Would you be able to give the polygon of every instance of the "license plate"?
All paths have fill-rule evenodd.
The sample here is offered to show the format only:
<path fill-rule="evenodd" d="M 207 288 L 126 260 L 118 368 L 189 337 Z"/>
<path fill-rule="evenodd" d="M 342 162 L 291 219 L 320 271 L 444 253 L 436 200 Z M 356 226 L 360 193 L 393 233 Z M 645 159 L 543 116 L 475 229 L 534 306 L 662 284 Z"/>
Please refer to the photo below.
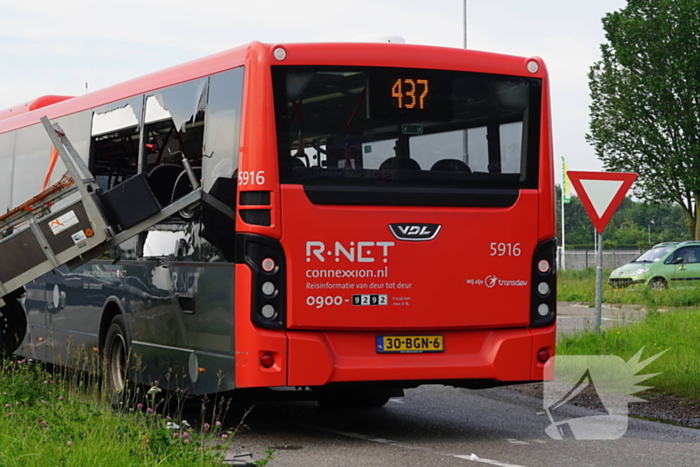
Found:
<path fill-rule="evenodd" d="M 377 353 L 415 353 L 438 352 L 444 352 L 444 337 L 441 335 L 405 336 L 377 336 Z"/>

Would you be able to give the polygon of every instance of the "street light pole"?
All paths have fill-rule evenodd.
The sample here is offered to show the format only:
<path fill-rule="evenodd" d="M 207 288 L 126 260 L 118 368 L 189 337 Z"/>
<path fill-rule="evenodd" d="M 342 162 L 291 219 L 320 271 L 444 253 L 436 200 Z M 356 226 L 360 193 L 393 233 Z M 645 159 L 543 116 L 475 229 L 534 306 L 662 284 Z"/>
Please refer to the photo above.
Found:
<path fill-rule="evenodd" d="M 463 48 L 467 50 L 467 0 L 464 0 L 463 9 Z"/>

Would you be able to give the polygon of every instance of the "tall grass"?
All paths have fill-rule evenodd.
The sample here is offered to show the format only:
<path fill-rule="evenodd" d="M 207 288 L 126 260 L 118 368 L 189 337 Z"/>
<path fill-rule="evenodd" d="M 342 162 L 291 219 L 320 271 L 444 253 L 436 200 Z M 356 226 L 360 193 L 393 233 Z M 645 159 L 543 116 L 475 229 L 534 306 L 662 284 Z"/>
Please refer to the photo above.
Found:
<path fill-rule="evenodd" d="M 101 394 L 96 379 L 85 378 L 84 373 L 64 371 L 52 373 L 39 364 L 26 359 L 16 360 L 0 360 L 0 465 L 11 467 L 54 466 L 102 466 L 106 467 L 145 466 L 208 466 L 221 465 L 234 433 L 223 431 L 222 422 L 217 419 L 196 428 L 189 426 L 186 420 L 174 419 L 159 410 L 159 390 L 155 387 L 144 400 L 133 408 L 118 412 L 113 411 Z"/>
<path fill-rule="evenodd" d="M 643 320 L 626 326 L 603 330 L 600 335 L 593 331 L 587 331 L 576 335 L 563 337 L 557 345 L 557 355 L 616 355 L 628 360 L 641 349 L 644 348 L 642 360 L 665 350 L 665 353 L 643 370 L 640 374 L 661 373 L 641 384 L 651 386 L 670 394 L 693 398 L 700 398 L 700 310 L 681 309 L 667 312 L 650 311 Z"/>

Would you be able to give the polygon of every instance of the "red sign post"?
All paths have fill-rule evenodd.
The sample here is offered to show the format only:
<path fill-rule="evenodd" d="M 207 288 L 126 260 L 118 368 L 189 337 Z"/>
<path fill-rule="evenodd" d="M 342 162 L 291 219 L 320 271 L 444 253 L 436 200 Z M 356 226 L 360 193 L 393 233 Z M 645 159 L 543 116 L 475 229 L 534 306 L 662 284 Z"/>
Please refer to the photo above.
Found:
<path fill-rule="evenodd" d="M 589 172 L 568 171 L 567 174 L 572 184 L 591 220 L 597 232 L 597 240 L 596 295 L 596 324 L 597 332 L 601 333 L 602 315 L 602 233 L 633 183 L 637 177 L 637 173 Z"/>

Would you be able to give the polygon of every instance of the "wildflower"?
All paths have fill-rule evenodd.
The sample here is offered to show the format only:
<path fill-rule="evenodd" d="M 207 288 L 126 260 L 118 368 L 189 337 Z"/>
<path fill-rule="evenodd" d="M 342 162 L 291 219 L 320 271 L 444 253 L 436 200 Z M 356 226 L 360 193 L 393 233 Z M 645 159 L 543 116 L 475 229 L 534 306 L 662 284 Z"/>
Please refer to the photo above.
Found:
<path fill-rule="evenodd" d="M 176 430 L 180 428 L 176 423 L 172 422 L 168 422 L 165 424 L 165 428 L 168 429 L 174 429 Z"/>
<path fill-rule="evenodd" d="M 10 407 L 10 405 L 11 404 L 7 403 L 5 405 L 6 409 L 8 407 Z"/>
<path fill-rule="evenodd" d="M 189 439 L 185 439 L 184 442 L 186 444 L 190 443 L 189 442 Z"/>
<path fill-rule="evenodd" d="M 205 431 L 208 431 L 210 428 L 210 424 L 206 423 L 205 422 L 203 426 Z"/>
<path fill-rule="evenodd" d="M 228 437 L 228 435 L 224 433 L 224 434 L 221 435 L 222 440 L 223 439 L 227 439 Z"/>
<path fill-rule="evenodd" d="M 156 386 L 152 386 L 148 391 L 147 394 L 152 396 L 158 393 L 163 392 L 161 391 L 163 390 Z"/>
<path fill-rule="evenodd" d="M 26 433 L 22 433 L 22 436 L 25 437 L 28 435 Z"/>
<path fill-rule="evenodd" d="M 149 407 L 150 408 L 147 408 L 146 412 L 148 413 L 152 413 L 153 411 L 153 409 Z"/>
<path fill-rule="evenodd" d="M 18 401 L 17 400 L 16 405 L 20 405 L 21 403 L 22 402 Z"/>
<path fill-rule="evenodd" d="M 216 421 L 215 424 L 217 427 L 220 427 L 222 423 L 220 421 Z"/>
<path fill-rule="evenodd" d="M 2 396 L 6 396 L 9 394 L 6 392 L 1 393 L 4 395 Z"/>
<path fill-rule="evenodd" d="M 139 403 L 138 405 L 137 403 L 137 408 L 140 409 L 144 408 L 143 407 L 143 404 Z"/>
<path fill-rule="evenodd" d="M 62 401 L 64 399 L 63 396 L 59 396 L 58 399 L 60 401 Z"/>
<path fill-rule="evenodd" d="M 7 415 L 11 417 L 13 414 L 12 412 L 8 412 Z"/>
<path fill-rule="evenodd" d="M 45 431 L 48 431 L 49 429 L 49 428 L 47 425 L 45 428 Z"/>
<path fill-rule="evenodd" d="M 182 420 L 181 422 L 182 426 L 186 428 L 190 428 L 190 424 L 186 421 L 188 420 Z"/>
<path fill-rule="evenodd" d="M 174 438 L 178 438 L 179 437 L 179 433 L 178 432 L 174 432 L 173 435 Z"/>
<path fill-rule="evenodd" d="M 44 420 L 42 420 L 41 423 L 41 425 L 46 426 L 47 424 L 48 423 Z"/>
<path fill-rule="evenodd" d="M 48 382 L 49 381 L 45 380 L 44 379 L 43 384 L 48 384 Z"/>
<path fill-rule="evenodd" d="M 72 441 L 68 441 L 67 444 L 67 446 L 72 446 L 73 442 L 72 444 Z"/>
<path fill-rule="evenodd" d="M 189 437 L 189 433 L 188 432 L 184 432 L 183 435 L 184 438 Z"/>

